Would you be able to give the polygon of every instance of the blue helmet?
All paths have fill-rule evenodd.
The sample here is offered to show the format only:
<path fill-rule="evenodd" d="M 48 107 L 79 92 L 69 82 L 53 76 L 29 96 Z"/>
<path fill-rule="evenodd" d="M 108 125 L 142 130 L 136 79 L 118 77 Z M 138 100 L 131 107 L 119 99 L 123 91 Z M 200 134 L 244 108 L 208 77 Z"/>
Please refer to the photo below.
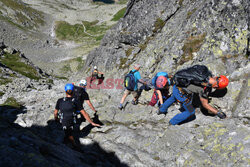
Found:
<path fill-rule="evenodd" d="M 73 91 L 74 89 L 74 85 L 70 83 L 69 83 L 65 85 L 65 91 L 69 90 Z"/>

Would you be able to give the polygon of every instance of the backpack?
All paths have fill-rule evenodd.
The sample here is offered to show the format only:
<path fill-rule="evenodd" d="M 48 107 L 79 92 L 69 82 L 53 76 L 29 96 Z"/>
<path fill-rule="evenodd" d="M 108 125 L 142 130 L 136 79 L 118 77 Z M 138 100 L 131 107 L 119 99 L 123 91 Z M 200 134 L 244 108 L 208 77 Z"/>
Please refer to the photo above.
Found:
<path fill-rule="evenodd" d="M 62 103 L 63 101 L 64 105 L 73 105 L 71 106 L 75 109 L 74 110 L 72 114 L 74 123 L 76 123 L 76 108 L 77 106 L 75 98 L 72 98 L 70 101 L 65 98 L 67 97 L 64 97 Z M 64 113 L 60 110 L 59 109 L 58 116 L 58 117 L 60 121 L 61 124 L 64 118 Z"/>
<path fill-rule="evenodd" d="M 208 82 L 209 77 L 212 77 L 212 74 L 205 65 L 194 65 L 194 66 L 177 71 L 173 77 L 173 81 L 176 86 L 181 87 L 186 87 L 190 85 L 191 84 L 198 85 L 196 86 L 201 86 L 201 83 L 206 82 Z"/>
<path fill-rule="evenodd" d="M 79 102 L 83 102 L 84 101 L 83 97 L 84 98 L 83 96 L 84 90 L 85 92 L 84 88 L 78 86 L 74 86 L 73 96 L 75 99 L 81 101 Z"/>
<path fill-rule="evenodd" d="M 159 78 L 163 78 L 164 76 L 169 84 L 168 73 L 166 72 L 158 72 L 152 80 L 152 85 L 156 86 L 155 87 L 159 88 L 159 86 L 157 86 L 157 79 Z M 166 83 L 162 85 L 163 86 L 165 86 Z M 164 78 L 162 81 L 165 80 Z M 160 81 L 159 79 L 158 82 Z"/>
<path fill-rule="evenodd" d="M 132 70 L 125 76 L 124 83 L 124 87 L 128 90 L 133 91 L 136 84 L 135 79 L 134 73 L 138 71 L 132 71 Z"/>

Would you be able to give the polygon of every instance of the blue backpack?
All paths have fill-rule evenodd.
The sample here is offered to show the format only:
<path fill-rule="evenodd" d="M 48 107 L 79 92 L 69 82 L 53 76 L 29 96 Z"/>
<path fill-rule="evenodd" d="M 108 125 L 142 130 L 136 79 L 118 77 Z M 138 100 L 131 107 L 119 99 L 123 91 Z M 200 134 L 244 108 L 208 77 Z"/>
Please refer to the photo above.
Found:
<path fill-rule="evenodd" d="M 136 84 L 135 79 L 134 73 L 138 71 L 130 71 L 125 77 L 124 82 L 124 86 L 127 90 L 134 91 L 134 88 Z"/>

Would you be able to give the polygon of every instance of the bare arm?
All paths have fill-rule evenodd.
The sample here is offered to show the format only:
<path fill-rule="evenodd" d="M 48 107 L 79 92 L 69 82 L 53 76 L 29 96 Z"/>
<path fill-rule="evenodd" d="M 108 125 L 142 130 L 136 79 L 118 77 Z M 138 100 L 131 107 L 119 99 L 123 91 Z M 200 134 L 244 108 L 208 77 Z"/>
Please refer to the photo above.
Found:
<path fill-rule="evenodd" d="M 95 112 L 96 112 L 96 111 L 92 104 L 90 100 L 86 100 L 87 103 L 91 109 Z"/>
<path fill-rule="evenodd" d="M 89 116 L 87 112 L 82 109 L 80 112 L 81 112 L 81 113 L 88 122 L 94 126 L 96 126 L 100 127 L 100 125 L 93 122 Z"/>
<path fill-rule="evenodd" d="M 213 107 L 209 104 L 207 99 L 203 98 L 200 97 L 200 101 L 201 101 L 203 107 L 215 114 L 217 115 L 218 111 L 218 110 Z"/>
<path fill-rule="evenodd" d="M 147 83 L 142 79 L 140 79 L 139 82 L 145 85 L 147 85 Z"/>
<path fill-rule="evenodd" d="M 105 74 L 103 73 L 99 71 L 98 70 L 98 74 Z"/>
<path fill-rule="evenodd" d="M 58 110 L 56 108 L 54 111 L 54 119 L 57 120 L 58 120 Z"/>
<path fill-rule="evenodd" d="M 159 98 L 160 104 L 163 104 L 163 100 L 162 95 L 160 90 L 156 90 L 157 93 Z"/>

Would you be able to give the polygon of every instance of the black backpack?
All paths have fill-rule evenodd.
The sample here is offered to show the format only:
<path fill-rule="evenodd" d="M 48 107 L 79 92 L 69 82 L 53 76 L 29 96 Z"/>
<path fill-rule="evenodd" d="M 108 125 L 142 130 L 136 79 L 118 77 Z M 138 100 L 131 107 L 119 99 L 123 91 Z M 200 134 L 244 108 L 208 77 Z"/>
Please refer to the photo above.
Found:
<path fill-rule="evenodd" d="M 83 97 L 84 99 L 83 95 L 84 91 L 84 88 L 78 86 L 74 86 L 73 96 L 75 99 L 80 101 L 81 102 L 85 101 L 84 100 Z"/>
<path fill-rule="evenodd" d="M 77 104 L 76 100 L 77 99 L 73 98 L 70 100 L 66 99 L 66 97 L 64 97 L 63 100 L 60 105 L 62 106 L 62 105 L 66 106 L 64 105 L 68 106 L 66 105 L 73 105 L 71 106 L 75 109 L 74 110 L 72 113 L 74 123 L 76 123 L 76 112 L 77 108 L 76 110 Z M 59 109 L 58 116 L 58 117 L 60 121 L 61 124 L 64 118 L 64 113 L 60 110 Z"/>
<path fill-rule="evenodd" d="M 209 77 L 212 77 L 212 74 L 205 65 L 194 65 L 194 66 L 177 71 L 173 77 L 173 82 L 176 86 L 181 87 L 186 87 L 192 84 L 196 85 L 201 86 L 201 83 L 206 82 L 204 83 L 208 82 Z"/>
<path fill-rule="evenodd" d="M 128 90 L 133 91 L 136 84 L 135 79 L 134 73 L 138 71 L 132 71 L 132 70 L 125 76 L 124 83 L 124 87 Z"/>

